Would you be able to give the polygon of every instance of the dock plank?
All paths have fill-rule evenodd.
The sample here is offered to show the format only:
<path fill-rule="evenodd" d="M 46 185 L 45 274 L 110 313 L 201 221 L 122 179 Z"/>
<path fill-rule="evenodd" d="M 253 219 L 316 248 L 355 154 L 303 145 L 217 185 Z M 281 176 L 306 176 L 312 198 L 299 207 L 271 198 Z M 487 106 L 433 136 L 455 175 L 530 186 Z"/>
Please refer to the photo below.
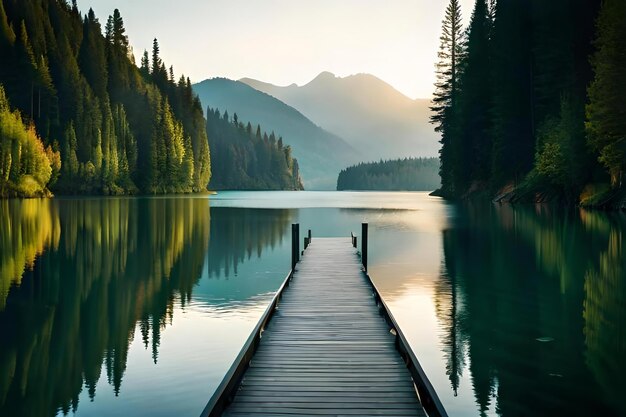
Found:
<path fill-rule="evenodd" d="M 257 350 L 232 402 L 222 415 L 231 417 L 256 416 L 425 416 L 424 411 L 418 399 L 411 376 L 395 347 L 395 340 L 379 311 L 361 266 L 360 260 L 349 238 L 314 238 L 297 267 L 289 287 L 284 293 L 272 320 L 263 334 Z"/>

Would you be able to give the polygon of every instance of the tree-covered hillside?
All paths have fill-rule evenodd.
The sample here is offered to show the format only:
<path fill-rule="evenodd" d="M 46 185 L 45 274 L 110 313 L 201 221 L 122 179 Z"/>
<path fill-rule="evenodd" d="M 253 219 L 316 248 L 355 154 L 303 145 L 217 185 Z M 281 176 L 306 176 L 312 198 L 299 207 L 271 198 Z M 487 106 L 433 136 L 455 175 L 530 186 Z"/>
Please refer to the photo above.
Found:
<path fill-rule="evenodd" d="M 528 2 L 512 0 L 477 0 L 467 28 L 463 28 L 459 0 L 450 0 L 444 21 L 439 57 L 437 90 L 435 95 L 432 120 L 442 134 L 441 165 L 442 186 L 440 195 L 457 198 L 480 191 L 514 200 L 534 200 L 557 199 L 573 202 L 583 201 L 594 194 L 608 196 L 621 193 L 623 172 L 626 165 L 626 64 L 623 44 L 626 37 L 626 3 L 621 0 L 532 0 Z"/>
<path fill-rule="evenodd" d="M 193 92 L 190 81 L 183 76 L 175 81 L 173 67 L 167 69 L 160 57 L 158 43 L 155 38 L 152 55 L 144 54 L 140 67 L 136 65 L 120 13 L 116 9 L 103 26 L 91 9 L 84 17 L 79 11 L 74 0 L 70 6 L 63 0 L 0 0 L 0 84 L 4 85 L 9 102 L 19 110 L 23 123 L 40 136 L 44 148 L 60 153 L 61 164 L 58 180 L 48 183 L 54 192 L 108 194 L 186 192 L 205 190 L 210 178 L 210 159 L 202 107 Z M 3 148 L 9 142 L 2 137 L 1 151 L 14 161 L 20 150 Z M 0 191 L 16 187 L 14 179 L 5 176 Z M 6 166 L 10 161 L 6 157 L 2 162 Z"/>
<path fill-rule="evenodd" d="M 337 190 L 373 190 L 396 191 L 431 191 L 440 187 L 440 179 L 438 174 L 439 162 L 437 158 L 407 158 L 403 159 L 358 164 L 345 169 L 340 172 L 337 182 Z"/>
<path fill-rule="evenodd" d="M 300 177 L 298 162 L 292 155 L 291 147 L 283 143 L 282 137 L 276 138 L 274 131 L 269 135 L 261 130 L 260 124 L 253 128 L 250 122 L 244 125 L 235 113 L 231 119 L 227 111 L 222 115 L 218 109 L 207 109 L 207 132 L 212 150 L 213 164 L 213 175 L 210 185 L 211 189 L 250 190 L 302 190 L 303 186 Z"/>

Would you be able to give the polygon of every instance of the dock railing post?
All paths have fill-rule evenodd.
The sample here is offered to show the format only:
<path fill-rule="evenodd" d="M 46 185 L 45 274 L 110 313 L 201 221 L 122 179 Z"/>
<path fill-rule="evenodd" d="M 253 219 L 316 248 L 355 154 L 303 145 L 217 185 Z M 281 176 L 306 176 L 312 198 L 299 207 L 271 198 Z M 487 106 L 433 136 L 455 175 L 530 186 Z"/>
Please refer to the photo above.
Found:
<path fill-rule="evenodd" d="M 292 224 L 291 237 L 291 267 L 292 273 L 295 269 L 295 266 L 297 262 L 298 250 L 297 248 L 298 244 L 297 229 L 298 225 L 296 224 Z"/>
<path fill-rule="evenodd" d="M 312 236 L 311 229 L 308 229 L 308 236 L 309 244 L 310 244 Z"/>
<path fill-rule="evenodd" d="M 300 241 L 299 224 L 296 224 L 296 238 L 295 243 L 296 245 L 295 249 L 296 253 L 296 263 L 299 262 L 300 258 L 300 244 L 299 246 Z"/>
<path fill-rule="evenodd" d="M 362 235 L 361 239 L 362 239 L 361 243 L 362 249 L 362 261 L 365 271 L 367 271 L 368 257 L 368 223 L 362 223 Z"/>

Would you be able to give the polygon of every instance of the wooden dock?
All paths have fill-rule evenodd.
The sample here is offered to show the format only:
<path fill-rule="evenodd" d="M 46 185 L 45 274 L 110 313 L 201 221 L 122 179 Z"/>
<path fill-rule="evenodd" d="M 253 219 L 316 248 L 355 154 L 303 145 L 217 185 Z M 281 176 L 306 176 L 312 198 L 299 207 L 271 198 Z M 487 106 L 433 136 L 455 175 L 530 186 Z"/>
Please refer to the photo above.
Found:
<path fill-rule="evenodd" d="M 401 347 L 407 341 L 397 333 L 394 317 L 385 314 L 387 308 L 365 272 L 355 246 L 355 238 L 309 238 L 304 245 L 309 247 L 291 275 L 287 279 L 258 326 L 258 339 L 253 334 L 231 370 L 203 412 L 202 417 L 219 415 L 236 417 L 253 416 L 426 416 L 425 410 L 418 396 L 426 393 L 429 415 L 445 416 L 445 412 L 435 394 L 418 364 L 417 369 L 409 363 L 416 358 Z"/>

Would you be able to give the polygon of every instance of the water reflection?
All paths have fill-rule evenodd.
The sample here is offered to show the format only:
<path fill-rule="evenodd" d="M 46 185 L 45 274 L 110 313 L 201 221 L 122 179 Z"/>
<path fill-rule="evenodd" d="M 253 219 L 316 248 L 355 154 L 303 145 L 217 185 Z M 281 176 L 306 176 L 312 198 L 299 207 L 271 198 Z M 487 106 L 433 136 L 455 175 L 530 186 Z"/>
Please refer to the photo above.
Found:
<path fill-rule="evenodd" d="M 281 209 L 261 209 L 216 207 L 211 210 L 213 218 L 211 230 L 211 240 L 220 239 L 220 245 L 210 245 L 208 254 L 209 264 L 209 276 L 223 276 L 227 278 L 238 273 L 237 266 L 245 260 L 249 260 L 254 256 L 261 257 L 265 248 L 273 248 L 282 243 L 294 214 L 293 210 Z"/>
<path fill-rule="evenodd" d="M 584 330 L 586 350 L 585 357 L 588 366 L 599 385 L 604 399 L 615 406 L 622 414 L 626 414 L 626 400 L 623 394 L 626 387 L 623 374 L 626 369 L 626 293 L 626 260 L 623 246 L 624 220 L 618 217 L 601 216 L 596 213 L 585 213 L 583 219 L 586 226 L 597 232 L 604 231 L 608 236 L 604 249 L 600 252 L 597 264 L 589 266 L 585 274 L 584 281 L 585 296 L 583 313 L 585 324 Z"/>
<path fill-rule="evenodd" d="M 244 302 L 248 297 L 251 305 L 265 302 L 254 296 L 272 291 L 277 286 L 276 279 L 265 279 L 260 291 L 243 292 L 210 284 L 198 285 L 202 276 L 207 274 L 220 281 L 237 273 L 238 266 L 280 243 L 288 230 L 290 212 L 284 211 L 272 215 L 252 210 L 210 211 L 208 199 L 179 198 L 123 199 L 91 199 L 0 201 L 0 327 L 0 416 L 53 416 L 59 411 L 64 414 L 77 411 L 79 399 L 86 392 L 93 401 L 98 383 L 104 377 L 117 397 L 120 393 L 128 362 L 129 347 L 137 336 L 151 353 L 153 364 L 158 362 L 162 331 L 172 324 L 175 307 L 192 302 L 192 291 L 214 294 L 203 301 L 214 299 Z M 277 269 L 286 271 L 282 264 Z"/>
<path fill-rule="evenodd" d="M 505 416 L 534 415 L 613 415 L 626 413 L 626 405 L 623 399 L 626 345 L 626 279 L 622 249 L 625 223 L 622 215 L 538 207 L 501 207 L 468 205 L 458 208 L 457 221 L 443 233 L 445 264 L 438 292 L 438 316 L 444 331 L 443 341 L 451 390 L 458 390 L 459 377 L 465 371 L 469 373 L 479 414 L 484 415 L 495 408 L 497 414 Z"/>
<path fill-rule="evenodd" d="M 0 312 L 4 307 L 9 289 L 12 285 L 19 285 L 23 274 L 26 269 L 32 269 L 36 257 L 44 252 L 45 248 L 58 246 L 60 234 L 60 227 L 58 215 L 52 203 L 48 200 L 31 200 L 21 201 L 4 199 L 0 201 Z"/>
<path fill-rule="evenodd" d="M 187 198 L 0 201 L 0 416 L 50 416 L 75 410 L 79 416 L 112 416 L 132 408 L 135 416 L 195 415 L 202 409 L 289 268 L 289 224 L 299 222 L 303 230 L 312 229 L 314 236 L 347 236 L 365 221 L 370 223 L 370 270 L 449 412 L 453 416 L 501 415 L 506 417 L 568 415 L 626 415 L 623 375 L 626 371 L 626 273 L 624 246 L 625 217 L 619 214 L 550 208 L 482 205 L 450 205 L 418 193 L 223 193 L 215 199 Z"/>

